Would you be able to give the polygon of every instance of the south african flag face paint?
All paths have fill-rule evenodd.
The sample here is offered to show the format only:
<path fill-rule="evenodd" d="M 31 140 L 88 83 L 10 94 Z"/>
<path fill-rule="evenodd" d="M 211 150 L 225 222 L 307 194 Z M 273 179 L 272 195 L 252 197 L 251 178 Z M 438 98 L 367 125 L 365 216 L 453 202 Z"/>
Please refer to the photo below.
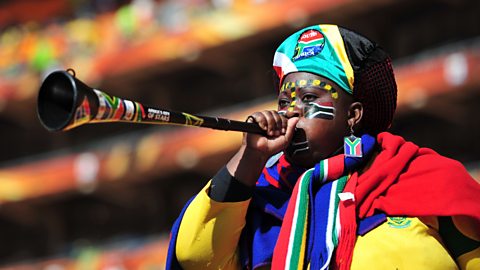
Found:
<path fill-rule="evenodd" d="M 335 116 L 335 109 L 332 102 L 327 102 L 317 103 L 311 102 L 306 106 L 304 108 L 304 114 L 305 118 L 310 119 L 318 118 L 320 119 L 333 120 Z"/>

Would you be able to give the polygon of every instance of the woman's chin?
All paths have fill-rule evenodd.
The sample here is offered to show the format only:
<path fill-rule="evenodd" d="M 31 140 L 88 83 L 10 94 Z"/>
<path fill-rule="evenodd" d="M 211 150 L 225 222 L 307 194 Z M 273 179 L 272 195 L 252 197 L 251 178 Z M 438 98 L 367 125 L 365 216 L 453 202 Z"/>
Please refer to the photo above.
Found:
<path fill-rule="evenodd" d="M 305 150 L 307 151 L 303 151 L 292 153 L 288 151 L 285 152 L 286 158 L 290 163 L 296 166 L 304 168 L 312 168 L 318 161 L 317 161 L 312 157 L 311 153 L 308 153 L 311 151 Z"/>
<path fill-rule="evenodd" d="M 297 128 L 291 142 L 284 152 L 288 161 L 293 164 L 304 168 L 308 168 L 312 167 L 315 163 L 312 154 L 310 145 L 307 138 L 304 130 L 300 128 Z"/>
<path fill-rule="evenodd" d="M 287 160 L 292 164 L 306 169 L 314 167 L 318 163 L 322 160 L 331 157 L 340 153 L 341 147 L 335 151 L 333 151 L 329 154 L 322 153 L 318 151 L 312 151 L 311 147 L 304 149 L 299 150 L 298 148 L 288 147 L 284 152 Z"/>

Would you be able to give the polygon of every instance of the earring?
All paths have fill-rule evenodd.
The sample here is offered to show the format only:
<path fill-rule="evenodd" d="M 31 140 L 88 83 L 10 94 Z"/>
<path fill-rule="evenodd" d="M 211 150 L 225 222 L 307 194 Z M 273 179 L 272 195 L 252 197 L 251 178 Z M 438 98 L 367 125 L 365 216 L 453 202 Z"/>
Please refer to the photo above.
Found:
<path fill-rule="evenodd" d="M 362 157 L 362 145 L 361 138 L 354 135 L 353 127 L 351 125 L 350 128 L 350 136 L 344 137 L 344 151 L 345 157 Z"/>

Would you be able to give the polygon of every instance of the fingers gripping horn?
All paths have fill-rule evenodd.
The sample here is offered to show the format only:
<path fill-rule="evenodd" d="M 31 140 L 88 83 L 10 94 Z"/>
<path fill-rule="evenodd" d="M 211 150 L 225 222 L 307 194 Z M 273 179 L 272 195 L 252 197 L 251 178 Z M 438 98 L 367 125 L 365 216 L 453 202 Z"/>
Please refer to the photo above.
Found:
<path fill-rule="evenodd" d="M 220 130 L 229 130 L 260 134 L 266 134 L 256 123 L 249 123 L 221 118 L 195 115 L 183 112 L 177 112 L 161 108 L 151 107 L 138 102 L 120 98 L 90 87 L 75 77 L 73 70 L 52 72 L 45 78 L 40 87 L 37 103 L 37 112 L 41 123 L 48 131 L 65 131 L 86 124 L 92 123 L 123 122 L 153 124 L 167 124 L 189 126 L 205 127 Z"/>

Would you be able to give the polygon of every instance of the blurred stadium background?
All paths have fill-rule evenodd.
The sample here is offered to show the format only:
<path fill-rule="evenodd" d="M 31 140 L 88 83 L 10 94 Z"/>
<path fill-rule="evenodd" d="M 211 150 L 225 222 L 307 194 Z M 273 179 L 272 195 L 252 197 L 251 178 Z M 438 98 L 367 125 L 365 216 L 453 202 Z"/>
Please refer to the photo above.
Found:
<path fill-rule="evenodd" d="M 125 124 L 104 124 L 88 125 L 63 133 L 50 133 L 41 127 L 36 115 L 36 99 L 39 85 L 46 74 L 57 69 L 74 68 L 79 79 L 89 85 L 113 95 L 172 110 L 243 120 L 251 112 L 259 108 L 274 107 L 271 65 L 274 50 L 287 35 L 306 25 L 320 23 L 335 23 L 360 32 L 379 42 L 393 56 L 399 89 L 399 107 L 392 130 L 423 146 L 431 147 L 443 154 L 461 161 L 476 179 L 480 181 L 480 120 L 480 2 L 461 0 L 237 0 L 19 0 L 1 0 L 0 9 L 0 269 L 164 269 L 169 229 L 181 208 L 229 158 L 239 145 L 241 133 L 194 128 Z"/>

